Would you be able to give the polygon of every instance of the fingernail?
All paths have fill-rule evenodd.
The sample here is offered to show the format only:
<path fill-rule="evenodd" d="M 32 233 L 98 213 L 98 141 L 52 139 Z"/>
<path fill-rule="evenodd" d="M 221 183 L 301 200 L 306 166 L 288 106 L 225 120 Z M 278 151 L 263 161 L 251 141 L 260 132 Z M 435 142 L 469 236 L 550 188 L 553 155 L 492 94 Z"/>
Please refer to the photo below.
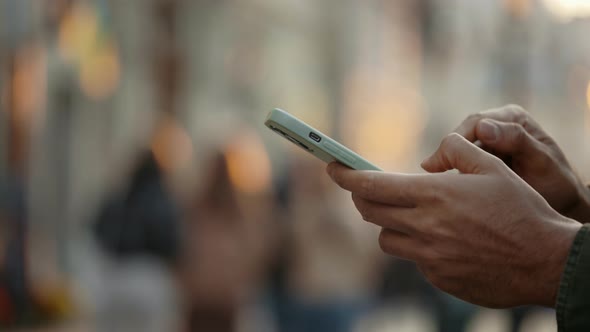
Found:
<path fill-rule="evenodd" d="M 478 127 L 478 138 L 481 140 L 488 142 L 493 142 L 497 140 L 500 134 L 498 126 L 491 122 L 489 121 L 483 120 L 479 122 Z"/>

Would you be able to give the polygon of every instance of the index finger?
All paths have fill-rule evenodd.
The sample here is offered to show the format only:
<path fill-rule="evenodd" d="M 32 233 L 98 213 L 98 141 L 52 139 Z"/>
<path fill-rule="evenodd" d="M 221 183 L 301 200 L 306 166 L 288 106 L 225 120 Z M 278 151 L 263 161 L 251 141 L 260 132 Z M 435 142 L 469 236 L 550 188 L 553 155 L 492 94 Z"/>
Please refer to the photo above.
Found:
<path fill-rule="evenodd" d="M 525 111 L 516 106 L 509 105 L 504 107 L 492 109 L 472 114 L 467 117 L 454 131 L 473 143 L 477 140 L 475 129 L 480 120 L 485 119 L 491 119 L 503 122 L 511 122 L 520 123 L 521 121 L 522 113 Z"/>
<path fill-rule="evenodd" d="M 425 180 L 430 174 L 411 174 L 391 173 L 372 171 L 360 171 L 351 169 L 338 163 L 331 163 L 327 170 L 333 181 L 345 190 L 352 192 L 365 199 L 376 202 L 404 207 L 416 207 L 417 203 L 431 196 L 432 188 L 432 184 Z"/>

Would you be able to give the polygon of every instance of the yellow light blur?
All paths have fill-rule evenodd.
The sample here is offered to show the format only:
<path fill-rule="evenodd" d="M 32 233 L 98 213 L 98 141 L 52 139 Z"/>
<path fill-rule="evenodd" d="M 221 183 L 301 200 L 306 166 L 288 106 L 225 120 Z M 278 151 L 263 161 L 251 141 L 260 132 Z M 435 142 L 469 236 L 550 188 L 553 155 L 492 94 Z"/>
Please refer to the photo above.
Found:
<path fill-rule="evenodd" d="M 164 118 L 156 130 L 151 147 L 157 162 L 164 171 L 171 172 L 177 171 L 182 169 L 189 165 L 193 154 L 193 146 L 192 141 L 185 129 L 181 126 L 172 118 Z"/>
<path fill-rule="evenodd" d="M 95 8 L 84 2 L 79 2 L 66 14 L 59 27 L 58 42 L 60 52 L 65 59 L 70 61 L 78 67 L 80 86 L 85 95 L 92 99 L 98 100 L 111 96 L 118 84 L 120 73 L 120 64 L 116 47 L 101 34 L 97 13 Z"/>
<path fill-rule="evenodd" d="M 414 160 L 420 138 L 426 121 L 426 117 L 421 108 L 421 101 L 418 94 L 387 78 L 376 77 L 372 72 L 361 69 L 347 79 L 346 85 L 344 106 L 345 110 L 342 134 L 345 142 L 362 155 L 376 164 L 386 169 L 394 168 L 398 170 L 406 170 Z"/>
<path fill-rule="evenodd" d="M 56 319 L 65 319 L 69 318 L 76 313 L 76 304 L 73 300 L 73 297 L 71 293 L 71 289 L 66 285 L 68 284 L 61 282 L 63 283 L 57 283 L 50 285 L 40 285 L 35 288 L 35 297 L 44 313 Z"/>
<path fill-rule="evenodd" d="M 77 62 L 91 54 L 98 35 L 98 20 L 96 14 L 89 5 L 78 1 L 60 23 L 58 35 L 58 43 L 60 52 L 64 58 Z"/>
<path fill-rule="evenodd" d="M 566 22 L 576 18 L 590 17 L 590 1 L 586 0 L 544 0 L 544 3 L 549 12 L 555 16 L 558 19 Z"/>
<path fill-rule="evenodd" d="M 80 64 L 80 84 L 83 92 L 91 98 L 97 100 L 105 98 L 111 95 L 118 86 L 120 75 L 120 68 L 117 49 L 112 45 L 108 45 L 94 54 L 84 59 Z"/>
<path fill-rule="evenodd" d="M 265 148 L 259 137 L 254 132 L 248 131 L 237 136 L 228 146 L 225 157 L 227 161 L 229 177 L 231 182 L 236 189 L 247 194 L 253 194 L 265 192 L 270 188 L 271 180 L 271 166 L 269 158 Z"/>
<path fill-rule="evenodd" d="M 333 120 L 330 116 L 331 103 L 327 92 L 325 86 L 311 83 L 302 84 L 296 88 L 298 90 L 287 89 L 279 99 L 281 102 L 281 107 L 285 107 L 285 110 L 291 113 L 302 120 L 310 124 L 317 129 L 328 135 L 333 132 Z"/>

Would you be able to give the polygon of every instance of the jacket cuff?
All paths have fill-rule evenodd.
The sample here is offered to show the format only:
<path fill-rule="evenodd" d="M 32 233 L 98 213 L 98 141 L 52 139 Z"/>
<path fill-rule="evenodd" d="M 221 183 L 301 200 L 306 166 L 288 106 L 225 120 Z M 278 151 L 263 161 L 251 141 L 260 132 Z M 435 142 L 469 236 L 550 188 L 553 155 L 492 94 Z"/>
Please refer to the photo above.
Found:
<path fill-rule="evenodd" d="M 565 268 L 562 275 L 557 297 L 556 309 L 558 332 L 583 331 L 590 331 L 590 323 L 586 317 L 590 311 L 590 238 L 588 234 L 590 230 L 590 224 L 585 224 L 577 233 L 569 253 Z"/>

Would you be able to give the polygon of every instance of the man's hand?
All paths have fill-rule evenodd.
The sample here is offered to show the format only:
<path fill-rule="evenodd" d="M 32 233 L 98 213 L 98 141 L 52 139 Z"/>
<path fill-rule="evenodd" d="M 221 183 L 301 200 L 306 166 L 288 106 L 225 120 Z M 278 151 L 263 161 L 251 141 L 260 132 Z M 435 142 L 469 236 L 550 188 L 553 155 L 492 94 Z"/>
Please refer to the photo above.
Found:
<path fill-rule="evenodd" d="M 562 216 L 552 209 L 543 198 L 496 157 L 487 153 L 457 134 L 450 134 L 429 162 L 437 165 L 437 171 L 457 169 L 462 173 L 418 174 L 414 175 L 351 170 L 335 162 L 328 167 L 328 172 L 338 185 L 353 193 L 353 200 L 364 219 L 382 227 L 379 243 L 385 252 L 398 257 L 415 261 L 420 269 L 435 286 L 464 300 L 489 307 L 506 307 L 528 304 L 554 306 L 561 274 L 572 242 L 580 225 Z"/>
<path fill-rule="evenodd" d="M 590 192 L 573 170 L 563 153 L 556 143 L 532 118 L 529 114 L 520 107 L 515 105 L 509 105 L 504 107 L 473 114 L 466 118 L 455 131 L 471 142 L 479 141 L 480 145 L 488 151 L 503 159 L 512 170 L 522 178 L 544 197 L 552 207 L 562 214 L 581 222 L 590 222 Z M 427 172 L 438 172 L 443 167 L 430 157 L 424 161 L 423 167 Z"/>

